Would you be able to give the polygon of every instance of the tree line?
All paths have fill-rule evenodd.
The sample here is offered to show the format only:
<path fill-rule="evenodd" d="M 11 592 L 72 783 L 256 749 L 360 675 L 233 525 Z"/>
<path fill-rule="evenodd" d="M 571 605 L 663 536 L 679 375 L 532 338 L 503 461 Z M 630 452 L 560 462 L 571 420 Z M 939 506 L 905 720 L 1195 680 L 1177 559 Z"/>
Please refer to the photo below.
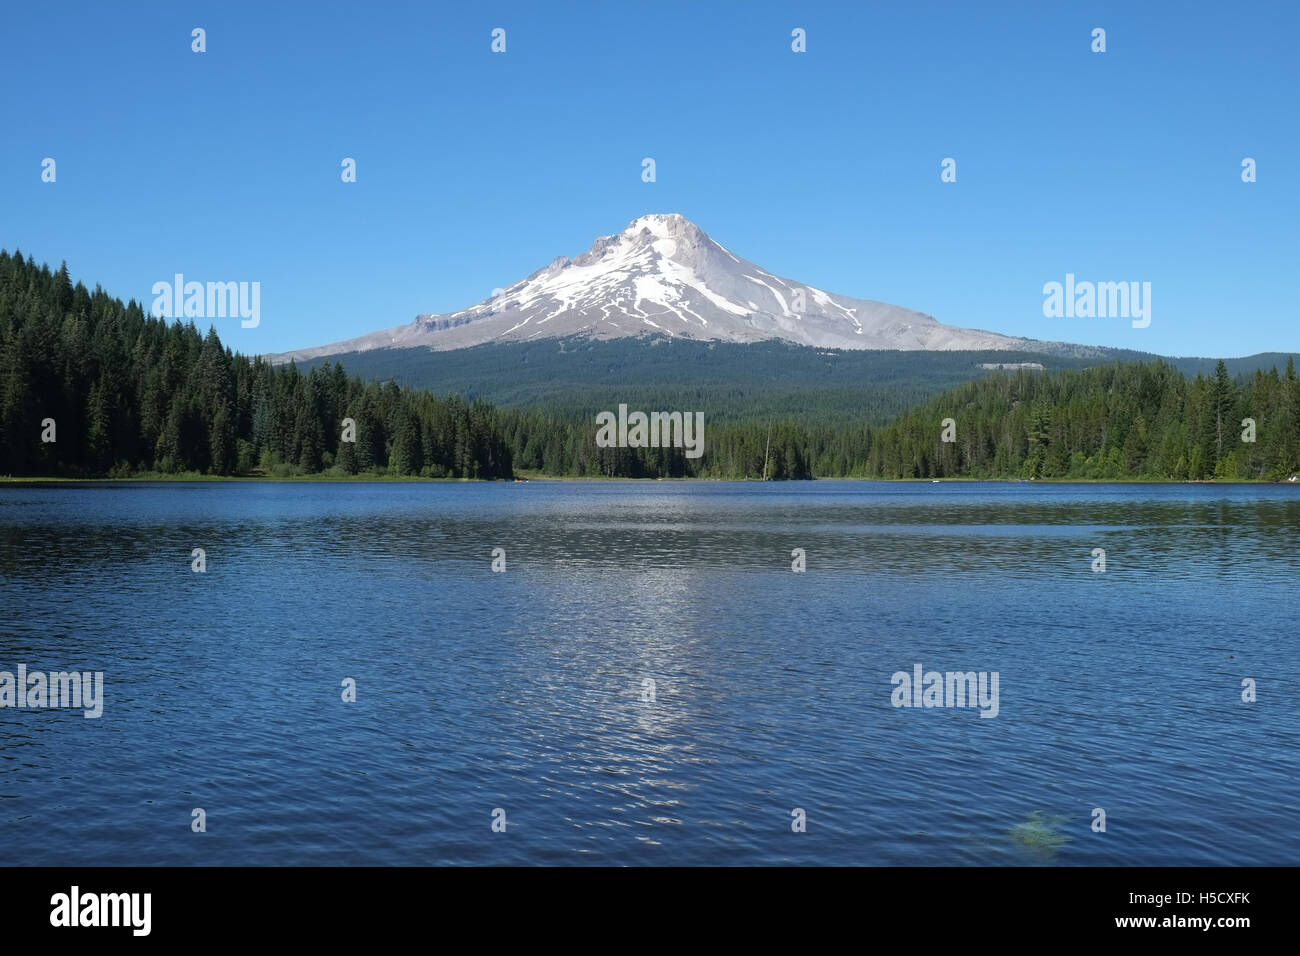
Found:
<path fill-rule="evenodd" d="M 1282 479 L 1300 471 L 1300 384 L 1290 357 L 1282 375 L 1275 368 L 1233 378 L 1221 360 L 1210 375 L 1190 377 L 1162 360 L 1043 372 L 996 373 L 961 385 L 881 425 L 839 417 L 820 425 L 794 407 L 785 414 L 774 404 L 706 423 L 703 457 L 687 458 L 682 448 L 598 448 L 591 409 L 545 399 L 507 410 L 454 393 L 444 397 L 390 382 L 367 382 L 329 361 L 305 370 L 240 355 L 223 346 L 215 330 L 151 317 L 138 305 L 71 282 L 65 262 L 56 272 L 18 253 L 0 252 L 0 475 L 128 477 L 145 474 L 265 475 L 328 474 L 493 479 L 519 474 L 570 477 L 801 479 L 817 477 L 921 478 Z M 801 389 L 786 396 L 798 406 Z"/>
<path fill-rule="evenodd" d="M 485 402 L 469 402 L 455 395 L 442 399 L 391 384 L 365 383 L 335 365 L 303 371 L 232 353 L 211 329 L 204 337 L 193 324 L 148 317 L 141 306 L 71 282 L 66 265 L 55 271 L 22 256 L 0 251 L 0 475 L 126 476 L 144 473 L 252 474 L 377 473 L 459 478 L 507 478 L 514 471 L 499 412 Z M 354 441 L 345 441 L 344 419 L 352 419 Z"/>
<path fill-rule="evenodd" d="M 870 478 L 972 478 L 1197 480 L 1224 479 L 1283 480 L 1300 471 L 1300 383 L 1291 357 L 1281 375 L 1275 368 L 1234 379 L 1220 360 L 1212 374 L 1189 378 L 1166 362 L 1124 363 L 1044 374 L 1002 374 L 963 385 L 915 410 L 875 433 L 867 461 Z M 952 419 L 952 442 L 943 441 L 943 420 Z"/>

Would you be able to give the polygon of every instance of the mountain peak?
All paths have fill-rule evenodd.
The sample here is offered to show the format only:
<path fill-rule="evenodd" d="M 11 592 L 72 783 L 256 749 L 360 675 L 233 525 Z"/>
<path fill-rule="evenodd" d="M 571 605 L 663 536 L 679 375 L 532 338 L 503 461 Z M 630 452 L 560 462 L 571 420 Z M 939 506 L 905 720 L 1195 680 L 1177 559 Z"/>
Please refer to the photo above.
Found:
<path fill-rule="evenodd" d="M 638 233 L 648 229 L 654 234 L 662 237 L 671 235 L 689 228 L 699 232 L 696 226 L 679 213 L 669 213 L 667 214 L 650 214 L 642 216 L 632 221 L 625 230 L 625 234 Z"/>
<path fill-rule="evenodd" d="M 457 313 L 419 316 L 411 324 L 332 345 L 276 357 L 302 359 L 386 347 L 425 347 L 438 350 L 463 348 L 490 342 L 587 335 L 604 338 L 657 334 L 694 339 L 747 342 L 776 339 L 823 348 L 874 349 L 1008 349 L 1024 347 L 1026 340 L 943 325 L 930 316 L 886 303 L 840 296 L 774 275 L 727 250 L 680 213 L 655 213 L 632 220 L 620 233 L 598 237 L 587 251 L 572 259 L 561 255 L 526 278 Z"/>
<path fill-rule="evenodd" d="M 607 255 L 609 250 L 622 247 L 634 253 L 649 249 L 653 257 L 675 258 L 679 250 L 686 251 L 697 250 L 712 242 L 708 236 L 694 224 L 679 213 L 644 215 L 632 221 L 621 233 L 598 237 L 585 255 L 573 260 L 575 264 L 586 265 Z"/>

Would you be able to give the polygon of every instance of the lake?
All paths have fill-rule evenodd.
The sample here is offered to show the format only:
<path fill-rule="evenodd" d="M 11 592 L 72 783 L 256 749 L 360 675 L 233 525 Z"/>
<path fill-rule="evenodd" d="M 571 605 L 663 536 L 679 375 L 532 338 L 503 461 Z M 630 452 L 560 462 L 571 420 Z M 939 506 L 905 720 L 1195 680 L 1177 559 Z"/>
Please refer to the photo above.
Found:
<path fill-rule="evenodd" d="M 0 487 L 0 672 L 102 671 L 102 716 L 54 707 L 0 708 L 0 864 L 1121 864 L 1294 864 L 1300 856 L 1300 664 L 1296 623 L 1300 487 L 1272 486 L 809 482 L 805 483 L 538 482 L 521 483 L 109 483 Z M 899 681 L 921 671 L 998 674 L 996 706 L 897 706 Z M 205 550 L 206 571 L 192 571 L 194 548 Z M 1105 810 L 1105 832 L 1093 832 L 1094 809 Z"/>

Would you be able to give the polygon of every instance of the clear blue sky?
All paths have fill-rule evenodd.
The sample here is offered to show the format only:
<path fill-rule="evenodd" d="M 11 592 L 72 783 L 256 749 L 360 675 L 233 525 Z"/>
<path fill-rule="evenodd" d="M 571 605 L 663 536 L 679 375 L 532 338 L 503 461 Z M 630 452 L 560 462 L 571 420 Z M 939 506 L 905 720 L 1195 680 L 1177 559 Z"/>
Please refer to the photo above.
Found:
<path fill-rule="evenodd" d="M 727 247 L 773 272 L 835 292 L 913 307 L 950 323 L 1021 335 L 1178 354 L 1229 355 L 1300 348 L 1295 279 L 1300 270 L 1299 3 L 1087 2 L 806 4 L 699 0 L 659 3 L 303 3 L 80 0 L 72 3 L 7 5 L 0 30 L 0 75 L 6 95 L 0 154 L 0 246 L 69 266 L 75 278 L 149 305 L 152 284 L 182 271 L 188 279 L 260 281 L 262 322 L 256 330 L 216 319 L 223 341 L 248 354 L 316 345 L 408 322 L 419 312 L 454 312 L 650 212 L 681 212 Z M 1152 325 L 1134 330 L 1126 319 L 1044 319 L 1042 285 L 1070 272 L 1085 280 L 1152 282 Z M 340 182 L 342 157 L 358 160 L 358 183 Z M 507 29 L 507 53 L 489 52 L 492 28 Z M 1258 160 L 1258 183 L 1240 182 L 1244 156 Z M 957 183 L 940 183 L 942 158 L 957 159 Z M 207 53 L 191 53 L 191 28 L 207 29 Z M 806 28 L 808 53 L 790 52 L 792 28 Z M 1090 51 L 1092 28 L 1107 29 L 1107 53 Z M 42 158 L 57 160 L 57 183 L 40 182 Z M 657 183 L 640 181 L 644 156 L 657 159 Z"/>

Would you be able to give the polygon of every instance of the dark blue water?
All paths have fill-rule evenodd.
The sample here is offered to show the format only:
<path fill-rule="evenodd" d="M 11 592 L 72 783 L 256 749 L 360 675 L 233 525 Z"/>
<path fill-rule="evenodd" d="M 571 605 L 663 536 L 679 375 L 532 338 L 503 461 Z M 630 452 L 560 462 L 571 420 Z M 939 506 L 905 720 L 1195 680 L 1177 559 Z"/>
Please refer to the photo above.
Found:
<path fill-rule="evenodd" d="M 103 671 L 103 717 L 65 709 L 0 709 L 0 864 L 408 864 L 454 863 L 773 864 L 1295 864 L 1300 857 L 1300 660 L 1296 623 L 1300 488 L 1280 486 L 925 484 L 536 483 L 520 484 L 183 483 L 0 488 L 0 669 Z M 977 708 L 894 708 L 892 674 L 924 670 L 999 672 L 998 716 L 984 719 Z M 190 571 L 194 547 L 206 549 L 207 573 Z M 807 572 L 791 572 L 793 548 L 806 550 Z M 193 809 L 206 810 L 207 833 L 191 832 Z M 492 573 L 492 549 L 506 549 L 506 572 Z M 1106 833 L 1091 831 L 1094 807 L 1106 810 Z M 807 832 L 791 832 L 793 809 L 806 811 Z M 1242 679 L 1256 681 L 1257 701 L 1242 702 Z M 357 701 L 342 701 L 343 679 L 356 680 Z M 1096 547 L 1106 549 L 1106 573 L 1091 570 Z M 505 811 L 506 832 L 492 832 L 495 809 Z"/>

